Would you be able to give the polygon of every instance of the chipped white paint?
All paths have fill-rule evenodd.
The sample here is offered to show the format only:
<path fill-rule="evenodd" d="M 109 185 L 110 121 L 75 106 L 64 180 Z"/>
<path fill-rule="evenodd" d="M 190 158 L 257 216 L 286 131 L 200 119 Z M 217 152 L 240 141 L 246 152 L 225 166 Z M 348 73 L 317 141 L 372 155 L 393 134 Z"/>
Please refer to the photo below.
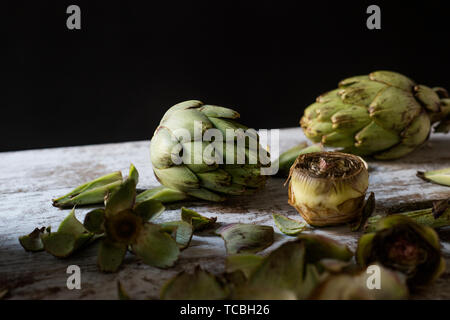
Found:
<path fill-rule="evenodd" d="M 103 274 L 96 271 L 96 244 L 66 259 L 57 259 L 45 253 L 29 253 L 24 251 L 17 240 L 18 236 L 28 233 L 38 226 L 57 226 L 69 212 L 52 207 L 50 199 L 70 191 L 73 187 L 103 174 L 118 170 L 126 174 L 130 163 L 134 163 L 140 173 L 140 188 L 149 188 L 159 185 L 153 175 L 149 157 L 149 141 L 0 153 L 0 288 L 7 287 L 11 289 L 10 299 L 117 299 L 116 280 L 121 280 L 125 288 L 134 299 L 157 298 L 160 287 L 165 281 L 181 270 L 192 270 L 198 263 L 210 272 L 223 272 L 225 250 L 222 238 L 211 236 L 194 236 L 191 246 L 182 252 L 180 259 L 174 268 L 163 270 L 144 265 L 129 253 L 121 270 L 115 274 Z M 404 159 L 389 162 L 369 161 L 370 173 L 370 190 L 376 193 L 378 211 L 400 203 L 450 197 L 450 188 L 427 183 L 415 177 L 416 170 L 428 170 L 450 167 L 450 135 L 432 135 L 430 142 Z M 264 190 L 252 196 L 234 198 L 220 204 L 196 201 L 183 204 L 209 217 L 217 216 L 220 223 L 240 222 L 273 225 L 277 231 L 275 244 L 264 252 L 272 250 L 290 238 L 279 233 L 272 221 L 271 213 L 280 213 L 296 219 L 302 219 L 287 203 L 287 189 L 283 185 L 283 179 L 271 178 Z M 417 298 L 450 298 L 450 229 L 439 231 L 443 243 L 444 253 L 447 259 L 447 271 L 434 285 L 416 294 Z M 350 232 L 347 226 L 318 229 L 310 231 L 337 239 L 355 249 L 359 234 Z M 280 150 L 283 151 L 306 139 L 299 128 L 280 130 L 281 141 Z M 66 286 L 67 276 L 67 265 L 80 265 L 82 274 L 82 290 L 68 290 Z M 159 220 L 166 221 L 179 219 L 181 204 L 172 204 Z M 76 211 L 78 218 L 82 219 L 89 208 L 81 208 Z"/>

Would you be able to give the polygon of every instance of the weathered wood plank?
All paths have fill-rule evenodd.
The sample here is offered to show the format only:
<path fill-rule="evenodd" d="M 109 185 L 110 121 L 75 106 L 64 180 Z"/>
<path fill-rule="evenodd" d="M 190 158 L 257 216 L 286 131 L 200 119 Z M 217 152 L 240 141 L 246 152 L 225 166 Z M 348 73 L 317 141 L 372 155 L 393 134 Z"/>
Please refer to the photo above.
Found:
<path fill-rule="evenodd" d="M 27 253 L 21 247 L 17 239 L 21 235 L 29 233 L 37 226 L 52 226 L 56 228 L 69 211 L 52 207 L 50 199 L 70 191 L 75 186 L 106 173 L 121 169 L 125 175 L 131 161 L 140 171 L 140 188 L 149 188 L 159 185 L 153 175 L 149 155 L 148 141 L 0 153 L 0 288 L 5 286 L 12 288 L 10 298 L 15 299 L 116 299 L 116 280 L 121 280 L 125 288 L 133 298 L 157 298 L 160 286 L 169 278 L 181 270 L 192 270 L 198 263 L 211 272 L 222 272 L 225 255 L 223 241 L 217 237 L 194 237 L 191 247 L 183 251 L 180 259 L 174 268 L 163 270 L 144 265 L 133 256 L 129 254 L 122 269 L 117 274 L 103 274 L 96 271 L 96 245 L 63 260 L 57 259 L 45 253 Z M 414 176 L 417 170 L 431 170 L 450 166 L 450 136 L 435 135 L 420 149 L 403 159 L 389 162 L 369 161 L 370 171 L 370 191 L 374 191 L 377 199 L 377 210 L 381 212 L 385 209 L 405 202 L 445 198 L 450 197 L 450 188 L 424 182 Z M 219 204 L 196 201 L 184 204 L 207 216 L 217 216 L 220 223 L 243 222 L 273 225 L 271 215 L 276 212 L 301 219 L 294 209 L 287 204 L 287 191 L 282 179 L 272 178 L 264 190 L 253 196 L 235 198 Z M 416 294 L 415 298 L 437 298 L 450 299 L 450 229 L 440 231 L 444 253 L 448 261 L 447 273 L 432 286 Z M 354 249 L 356 245 L 359 234 L 350 232 L 346 226 L 331 228 L 317 229 L 312 232 L 326 235 L 345 243 Z M 72 264 L 80 265 L 82 272 L 82 290 L 68 290 L 66 286 L 66 267 Z M 282 151 L 306 139 L 299 128 L 282 129 L 280 133 Z M 181 204 L 174 204 L 158 219 L 166 221 L 179 219 Z M 289 238 L 277 232 L 276 243 L 265 251 L 270 251 Z M 88 209 L 77 210 L 77 216 L 82 220 Z"/>

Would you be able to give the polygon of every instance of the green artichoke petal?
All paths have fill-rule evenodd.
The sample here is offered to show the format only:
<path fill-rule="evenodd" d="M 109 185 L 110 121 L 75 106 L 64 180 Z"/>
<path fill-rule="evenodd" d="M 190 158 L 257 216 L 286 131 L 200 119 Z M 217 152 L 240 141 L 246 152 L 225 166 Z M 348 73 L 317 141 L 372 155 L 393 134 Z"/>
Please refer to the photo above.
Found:
<path fill-rule="evenodd" d="M 329 91 L 321 95 L 316 98 L 316 102 L 320 102 L 321 104 L 332 101 L 340 101 L 340 97 L 338 94 L 340 91 L 340 89 L 335 89 L 330 91 Z"/>
<path fill-rule="evenodd" d="M 161 121 L 161 123 L 165 121 L 167 118 L 171 117 L 173 113 L 180 110 L 195 109 L 201 107 L 204 103 L 198 100 L 186 100 L 188 101 L 181 102 L 173 106 L 167 110 L 163 117 Z"/>
<path fill-rule="evenodd" d="M 370 80 L 376 81 L 390 85 L 401 89 L 406 91 L 411 92 L 414 85 L 415 85 L 414 81 L 407 77 L 401 74 L 395 72 L 389 71 L 376 71 L 369 74 Z"/>
<path fill-rule="evenodd" d="M 203 105 L 199 110 L 203 113 L 208 117 L 223 118 L 235 119 L 240 117 L 239 113 L 229 108 L 221 107 L 222 106 L 208 105 Z"/>
<path fill-rule="evenodd" d="M 387 87 L 385 84 L 380 83 L 368 80 L 362 80 L 351 85 L 341 88 L 338 93 L 344 103 L 348 104 L 365 106 L 370 104 L 380 91 Z"/>
<path fill-rule="evenodd" d="M 349 105 L 345 103 L 344 103 L 340 100 L 332 100 L 334 101 L 327 102 L 322 104 L 321 107 L 316 109 L 317 117 L 318 120 L 323 121 L 329 121 L 334 114 L 349 107 Z"/>
<path fill-rule="evenodd" d="M 396 134 L 381 127 L 375 122 L 371 122 L 371 123 L 362 129 L 355 137 L 356 142 L 355 147 L 360 150 L 368 152 L 374 152 L 386 149 L 395 145 L 400 142 L 400 137 Z"/>
<path fill-rule="evenodd" d="M 166 127 L 160 126 L 156 131 L 151 141 L 150 150 L 150 155 L 153 166 L 155 168 L 161 169 L 168 168 L 174 165 L 172 158 L 173 152 L 176 157 L 181 150 L 181 146 L 178 141 L 171 133 Z"/>
<path fill-rule="evenodd" d="M 107 217 L 118 213 L 124 210 L 132 208 L 135 202 L 136 192 L 136 185 L 134 179 L 127 179 L 121 184 L 119 188 L 109 195 L 107 197 L 105 204 L 105 214 Z"/>
<path fill-rule="evenodd" d="M 230 273 L 240 270 L 244 273 L 248 279 L 252 273 L 261 263 L 263 261 L 264 257 L 254 254 L 235 254 L 233 255 L 228 255 L 226 258 L 226 271 Z"/>
<path fill-rule="evenodd" d="M 132 248 L 136 255 L 142 259 L 144 263 L 156 267 L 165 268 L 173 266 L 179 255 L 180 251 L 178 245 L 174 239 L 164 231 L 162 231 L 160 226 L 148 223 L 146 223 L 143 230 L 139 234 L 135 243 L 132 244 Z"/>
<path fill-rule="evenodd" d="M 146 190 L 138 195 L 137 195 L 136 199 L 136 203 L 143 202 L 147 200 L 157 200 L 163 203 L 167 203 L 179 201 L 184 200 L 190 198 L 187 194 L 183 192 L 163 186 L 159 186 L 154 188 Z"/>
<path fill-rule="evenodd" d="M 354 146 L 355 142 L 353 135 L 350 135 L 346 133 L 338 132 L 333 132 L 331 133 L 323 136 L 321 141 L 323 145 L 331 147 L 337 147 L 346 148 Z"/>
<path fill-rule="evenodd" d="M 261 168 L 234 168 L 224 167 L 224 170 L 232 176 L 232 182 L 234 183 L 256 188 L 261 187 L 264 185 L 267 178 L 266 176 L 261 175 Z"/>
<path fill-rule="evenodd" d="M 433 112 L 435 113 L 440 112 L 440 99 L 437 93 L 432 89 L 424 85 L 416 85 L 415 87 L 414 85 L 415 96 L 425 107 L 428 111 Z"/>
<path fill-rule="evenodd" d="M 169 129 L 173 135 L 175 135 L 180 141 L 180 134 L 182 135 L 185 133 L 177 131 L 180 129 L 187 130 L 188 133 L 193 141 L 196 135 L 195 126 L 198 125 L 201 130 L 196 134 L 200 133 L 202 134 L 208 129 L 213 128 L 213 124 L 210 122 L 208 117 L 199 111 L 194 109 L 188 109 L 186 110 L 182 110 L 176 111 L 168 118 L 161 123 L 161 125 Z"/>
<path fill-rule="evenodd" d="M 97 259 L 97 266 L 101 272 L 116 272 L 119 268 L 122 263 L 124 258 L 127 251 L 127 244 L 113 242 L 105 237 L 100 243 Z"/>
<path fill-rule="evenodd" d="M 269 289 L 274 288 L 289 290 L 294 292 L 297 296 L 302 295 L 303 287 L 303 278 L 305 251 L 304 244 L 301 242 L 295 241 L 286 243 L 270 253 L 251 274 L 248 283 L 248 287 L 261 288 Z"/>
<path fill-rule="evenodd" d="M 322 136 L 326 135 L 333 132 L 332 122 L 321 122 L 316 120 L 311 122 L 311 123 L 308 127 L 304 128 L 304 132 L 306 136 L 314 142 L 321 142 Z"/>
<path fill-rule="evenodd" d="M 224 299 L 228 296 L 228 292 L 217 278 L 212 274 L 203 270 L 197 266 L 192 275 L 183 271 L 164 284 L 161 290 L 160 297 L 163 300 L 215 300 Z"/>
<path fill-rule="evenodd" d="M 183 150 L 183 164 L 187 166 L 190 170 L 196 173 L 202 172 L 206 172 L 214 170 L 218 168 L 221 160 L 222 162 L 222 155 L 219 150 L 217 160 L 212 154 L 208 154 L 205 150 L 210 144 L 209 142 L 194 141 L 182 144 Z M 211 153 L 215 150 L 212 148 Z"/>
<path fill-rule="evenodd" d="M 205 188 L 199 188 L 201 189 L 196 189 L 188 191 L 187 192 L 188 194 L 200 199 L 207 200 L 207 201 L 220 202 L 225 200 L 227 199 L 223 196 L 209 190 Z"/>
<path fill-rule="evenodd" d="M 182 250 L 188 247 L 191 241 L 193 234 L 194 230 L 193 225 L 185 221 L 171 221 L 169 222 L 165 222 L 161 224 L 162 231 L 171 233 L 174 239 L 178 245 L 181 251 Z"/>
<path fill-rule="evenodd" d="M 133 212 L 137 215 L 141 217 L 143 221 L 149 221 L 154 219 L 160 216 L 165 210 L 165 208 L 161 201 L 150 199 L 145 201 L 137 203 L 134 208 Z"/>
<path fill-rule="evenodd" d="M 354 133 L 358 131 L 365 126 L 369 124 L 371 120 L 369 114 L 368 110 L 364 107 L 347 105 L 346 108 L 335 113 L 331 118 L 333 129 L 337 129 L 339 132 Z"/>
<path fill-rule="evenodd" d="M 181 165 L 179 166 L 175 166 L 168 168 L 160 169 L 154 168 L 154 172 L 159 181 L 164 185 L 170 188 L 177 189 L 187 193 L 200 187 L 199 181 L 196 175 L 188 168 L 185 166 Z"/>
<path fill-rule="evenodd" d="M 339 82 L 338 87 L 343 88 L 341 87 L 346 87 L 352 85 L 361 81 L 365 81 L 370 80 L 368 76 L 366 75 L 362 75 L 360 76 L 355 76 L 348 78 L 345 79 Z"/>
<path fill-rule="evenodd" d="M 74 203 L 73 199 L 81 194 L 81 193 L 100 188 L 100 187 L 104 187 L 111 184 L 115 182 L 122 182 L 122 175 L 120 171 L 118 171 L 100 177 L 81 185 L 77 187 L 67 194 L 61 197 L 52 200 L 54 206 L 61 207 L 73 206 L 79 203 Z"/>
<path fill-rule="evenodd" d="M 402 131 L 421 113 L 422 109 L 421 105 L 417 102 L 412 93 L 404 91 L 395 87 L 388 87 L 383 90 L 380 93 L 372 102 L 369 107 L 370 117 L 375 120 L 377 124 L 388 130 L 391 130 L 399 133 Z"/>
<path fill-rule="evenodd" d="M 97 234 L 101 234 L 104 233 L 105 210 L 103 208 L 99 208 L 91 211 L 86 214 L 83 224 L 84 228 L 90 232 Z"/>
<path fill-rule="evenodd" d="M 413 122 L 402 132 L 402 138 L 401 143 L 387 150 L 377 154 L 374 157 L 378 159 L 393 159 L 401 157 L 411 152 L 418 146 L 425 142 L 428 137 L 430 130 L 430 118 L 426 112 L 422 112 L 419 116 L 415 118 Z"/>

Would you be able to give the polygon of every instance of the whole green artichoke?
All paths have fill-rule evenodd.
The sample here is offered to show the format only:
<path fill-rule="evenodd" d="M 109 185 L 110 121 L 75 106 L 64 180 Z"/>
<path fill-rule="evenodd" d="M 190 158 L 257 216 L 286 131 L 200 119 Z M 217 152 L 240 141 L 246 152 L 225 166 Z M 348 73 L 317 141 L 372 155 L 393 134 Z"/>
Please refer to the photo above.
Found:
<path fill-rule="evenodd" d="M 409 153 L 428 139 L 432 124 L 442 120 L 450 113 L 450 102 L 447 91 L 442 88 L 432 88 L 422 85 L 416 85 L 414 81 L 403 75 L 389 71 L 376 71 L 368 75 L 351 77 L 340 82 L 339 88 L 320 95 L 313 104 L 307 107 L 300 122 L 306 136 L 314 142 L 320 142 L 326 146 L 344 148 L 344 152 L 353 153 L 359 155 L 371 155 L 379 159 L 392 159 L 401 157 Z M 442 126 L 441 131 L 446 131 L 446 126 Z"/>
<path fill-rule="evenodd" d="M 150 152 L 154 173 L 160 183 L 167 187 L 178 190 L 192 196 L 209 201 L 221 201 L 230 195 L 240 195 L 249 193 L 263 187 L 267 177 L 261 174 L 261 155 L 262 149 L 259 144 L 259 137 L 256 131 L 243 131 L 249 129 L 233 120 L 240 117 L 239 113 L 231 109 L 212 105 L 206 105 L 196 100 L 190 100 L 175 105 L 166 112 L 155 132 L 151 142 Z M 213 143 L 204 139 L 205 134 L 214 133 L 222 133 L 222 139 L 212 139 Z M 244 134 L 246 141 L 244 145 L 239 145 L 237 137 L 243 137 Z M 183 161 L 178 163 L 177 156 L 182 157 Z M 200 131 L 201 137 L 196 136 L 196 130 Z M 244 155 L 244 159 L 239 160 L 239 154 Z M 209 152 L 214 144 L 215 151 Z M 229 137 L 230 130 L 235 136 Z M 180 134 L 180 130 L 188 135 Z M 201 161 L 192 161 L 199 158 Z M 233 160 L 230 164 L 229 157 Z"/>

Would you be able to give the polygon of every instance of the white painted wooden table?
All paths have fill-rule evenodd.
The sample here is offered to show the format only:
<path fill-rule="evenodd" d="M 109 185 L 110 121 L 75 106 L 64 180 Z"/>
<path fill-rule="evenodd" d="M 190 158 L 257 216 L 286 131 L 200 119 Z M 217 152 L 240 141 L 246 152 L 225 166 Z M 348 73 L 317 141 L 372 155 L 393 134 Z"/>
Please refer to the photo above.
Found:
<path fill-rule="evenodd" d="M 126 175 L 130 162 L 134 163 L 140 173 L 139 188 L 150 188 L 159 185 L 152 172 L 149 154 L 149 141 L 134 142 L 13 152 L 0 153 L 0 288 L 5 287 L 10 289 L 9 299 L 117 299 L 116 280 L 121 280 L 131 297 L 138 299 L 157 298 L 161 284 L 181 270 L 192 270 L 198 263 L 210 272 L 218 273 L 223 271 L 225 252 L 223 241 L 220 237 L 194 237 L 190 247 L 183 251 L 175 267 L 163 270 L 144 265 L 132 255 L 128 254 L 122 268 L 116 274 L 103 274 L 97 271 L 96 262 L 97 245 L 92 246 L 66 259 L 58 259 L 44 252 L 36 253 L 25 252 L 18 242 L 18 236 L 31 232 L 35 227 L 49 226 L 56 228 L 69 211 L 52 207 L 50 199 L 66 193 L 79 184 L 113 171 L 120 170 Z M 390 162 L 370 161 L 370 191 L 375 191 L 378 213 L 392 206 L 411 201 L 439 199 L 450 197 L 450 188 L 425 182 L 415 176 L 416 171 L 450 167 L 450 135 L 436 134 L 421 148 L 405 158 Z M 178 220 L 181 204 L 190 207 L 207 216 L 217 216 L 220 223 L 240 222 L 272 225 L 277 233 L 275 244 L 265 251 L 271 251 L 289 238 L 281 234 L 272 223 L 271 213 L 281 213 L 297 219 L 302 219 L 287 202 L 287 188 L 283 186 L 283 179 L 271 178 L 263 191 L 253 196 L 235 198 L 223 203 L 192 202 L 168 205 L 168 210 L 160 217 L 161 221 Z M 448 269 L 437 282 L 425 290 L 414 294 L 414 298 L 437 298 L 450 299 L 450 229 L 439 230 Z M 310 232 L 327 235 L 349 245 L 354 250 L 360 234 L 351 232 L 347 226 L 317 229 Z M 299 128 L 280 130 L 281 152 L 306 139 Z M 82 273 L 82 290 L 68 290 L 66 286 L 67 277 L 66 268 L 73 264 L 80 265 Z M 76 209 L 77 218 L 82 219 L 89 208 Z"/>

